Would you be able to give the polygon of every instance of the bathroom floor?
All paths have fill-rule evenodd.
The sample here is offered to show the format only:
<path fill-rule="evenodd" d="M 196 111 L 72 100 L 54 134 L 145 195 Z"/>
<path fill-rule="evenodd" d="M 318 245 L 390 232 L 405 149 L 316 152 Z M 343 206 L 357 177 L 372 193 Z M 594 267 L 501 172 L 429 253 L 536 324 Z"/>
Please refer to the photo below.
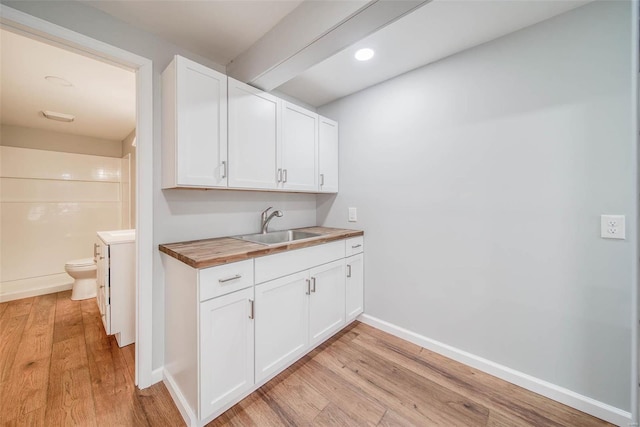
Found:
<path fill-rule="evenodd" d="M 361 323 L 357 322 L 326 342 L 212 422 L 209 426 L 305 426 L 309 425 L 448 426 L 601 426 L 610 425 L 603 421 L 458 363 Z M 183 421 L 163 383 L 138 391 L 134 385 L 134 344 L 120 349 L 114 337 L 105 336 L 95 299 L 70 301 L 70 290 L 60 293 L 24 299 L 0 304 L 0 425 L 53 426 L 68 425 L 93 426 L 183 426 Z"/>
<path fill-rule="evenodd" d="M 70 301 L 70 291 L 19 300 L 0 304 L 0 425 L 53 426 L 69 425 L 88 426 L 179 426 L 184 424 L 164 385 L 160 383 L 144 390 L 137 390 L 134 384 L 134 345 L 119 348 L 114 337 L 105 335 L 95 299 Z"/>

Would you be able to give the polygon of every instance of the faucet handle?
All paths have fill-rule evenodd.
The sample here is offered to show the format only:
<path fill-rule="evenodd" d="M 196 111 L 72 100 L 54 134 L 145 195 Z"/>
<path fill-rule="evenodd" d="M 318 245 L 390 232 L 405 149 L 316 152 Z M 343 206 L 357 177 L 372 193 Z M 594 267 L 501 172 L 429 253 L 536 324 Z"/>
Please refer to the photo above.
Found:
<path fill-rule="evenodd" d="M 270 210 L 274 207 L 269 207 L 265 209 L 262 213 L 263 214 L 267 214 L 269 210 Z"/>

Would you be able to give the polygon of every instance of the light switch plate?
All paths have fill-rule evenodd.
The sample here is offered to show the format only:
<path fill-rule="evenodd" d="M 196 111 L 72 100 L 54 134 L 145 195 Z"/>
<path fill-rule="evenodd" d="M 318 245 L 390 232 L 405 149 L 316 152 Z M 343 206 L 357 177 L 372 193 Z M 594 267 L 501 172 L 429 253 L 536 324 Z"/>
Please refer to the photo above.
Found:
<path fill-rule="evenodd" d="M 348 210 L 348 221 L 351 222 L 357 222 L 357 209 L 354 207 L 349 207 Z"/>
<path fill-rule="evenodd" d="M 601 237 L 609 239 L 625 239 L 625 215 L 601 215 Z"/>

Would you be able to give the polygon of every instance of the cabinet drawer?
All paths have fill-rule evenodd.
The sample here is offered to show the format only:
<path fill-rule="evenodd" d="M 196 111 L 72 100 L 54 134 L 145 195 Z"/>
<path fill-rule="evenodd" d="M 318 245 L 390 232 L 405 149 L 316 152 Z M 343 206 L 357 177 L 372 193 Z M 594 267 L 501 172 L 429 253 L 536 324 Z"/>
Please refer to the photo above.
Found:
<path fill-rule="evenodd" d="M 362 253 L 364 248 L 364 240 L 363 236 L 358 236 L 350 239 L 346 239 L 345 244 L 346 245 L 345 250 L 345 255 L 346 257 L 360 253 Z"/>
<path fill-rule="evenodd" d="M 301 249 L 293 250 L 273 255 L 261 257 L 255 259 L 255 272 L 256 284 L 271 280 L 301 271 L 345 257 L 344 246 L 344 241 L 336 241 L 328 243 Z"/>
<path fill-rule="evenodd" d="M 200 301 L 204 301 L 214 297 L 223 295 L 252 286 L 254 282 L 253 267 L 253 260 L 247 260 L 238 262 L 199 270 Z"/>

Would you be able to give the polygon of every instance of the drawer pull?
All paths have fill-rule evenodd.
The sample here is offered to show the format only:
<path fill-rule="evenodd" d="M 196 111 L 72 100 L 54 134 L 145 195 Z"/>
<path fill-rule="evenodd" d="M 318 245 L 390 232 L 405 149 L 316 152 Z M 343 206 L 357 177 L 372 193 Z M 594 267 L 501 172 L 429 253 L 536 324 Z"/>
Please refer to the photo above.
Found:
<path fill-rule="evenodd" d="M 221 179 L 223 179 L 227 177 L 227 163 L 226 161 L 222 161 L 221 164 Z"/>
<path fill-rule="evenodd" d="M 320 174 L 320 186 L 324 186 L 324 174 Z"/>
<path fill-rule="evenodd" d="M 282 182 L 285 183 L 287 182 L 287 169 L 283 169 L 283 177 Z"/>
<path fill-rule="evenodd" d="M 224 279 L 218 279 L 219 283 L 225 283 L 230 281 L 240 279 L 242 276 L 240 274 L 236 274 L 235 276 Z"/>
<path fill-rule="evenodd" d="M 315 277 L 311 277 L 311 281 L 313 286 L 312 285 L 311 292 L 315 293 L 316 291 L 316 279 Z"/>
<path fill-rule="evenodd" d="M 350 278 L 352 274 L 351 268 L 351 265 L 347 265 L 347 276 L 345 277 Z"/>
<path fill-rule="evenodd" d="M 307 284 L 307 286 L 306 295 L 310 295 L 311 291 L 310 284 L 310 279 L 305 279 L 305 280 Z"/>
<path fill-rule="evenodd" d="M 362 246 L 362 244 L 358 244 L 356 245 L 352 245 L 352 249 L 354 249 L 358 248 Z"/>
<path fill-rule="evenodd" d="M 277 182 L 282 182 L 282 169 L 278 169 L 277 174 Z"/>
<path fill-rule="evenodd" d="M 254 319 L 254 301 L 250 299 L 249 298 L 250 310 L 249 319 Z"/>

